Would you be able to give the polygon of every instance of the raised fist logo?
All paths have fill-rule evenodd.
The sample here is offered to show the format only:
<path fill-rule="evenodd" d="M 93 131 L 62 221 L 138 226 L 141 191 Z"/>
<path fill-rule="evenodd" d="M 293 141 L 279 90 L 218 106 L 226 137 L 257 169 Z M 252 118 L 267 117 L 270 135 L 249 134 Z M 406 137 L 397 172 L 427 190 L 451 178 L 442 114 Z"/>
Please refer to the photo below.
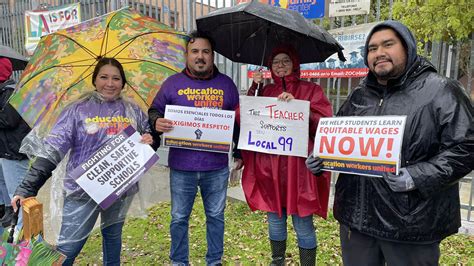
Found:
<path fill-rule="evenodd" d="M 196 134 L 196 139 L 199 139 L 197 140 L 201 139 L 201 137 L 203 133 L 200 129 L 196 129 L 194 133 Z"/>

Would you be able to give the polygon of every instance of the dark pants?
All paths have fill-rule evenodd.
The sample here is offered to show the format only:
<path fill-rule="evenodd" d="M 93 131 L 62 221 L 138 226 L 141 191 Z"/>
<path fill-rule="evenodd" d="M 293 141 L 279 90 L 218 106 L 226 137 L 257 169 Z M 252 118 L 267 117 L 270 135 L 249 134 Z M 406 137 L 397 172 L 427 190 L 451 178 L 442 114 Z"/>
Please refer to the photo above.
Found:
<path fill-rule="evenodd" d="M 378 239 L 351 229 L 344 225 L 340 225 L 340 238 L 342 251 L 343 263 L 346 266 L 358 265 L 371 266 L 385 265 L 386 262 L 388 266 L 407 265 L 438 265 L 440 255 L 439 242 L 428 244 L 413 244 L 392 242 Z"/>

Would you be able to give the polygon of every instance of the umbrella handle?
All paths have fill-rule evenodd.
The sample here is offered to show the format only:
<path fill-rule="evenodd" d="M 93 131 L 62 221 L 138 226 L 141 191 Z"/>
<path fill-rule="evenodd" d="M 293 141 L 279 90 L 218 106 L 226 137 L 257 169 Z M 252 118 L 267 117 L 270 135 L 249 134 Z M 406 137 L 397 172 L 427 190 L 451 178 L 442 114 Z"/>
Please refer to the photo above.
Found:
<path fill-rule="evenodd" d="M 265 39 L 263 53 L 260 66 L 260 69 L 262 69 L 265 58 L 265 55 L 267 47 L 267 43 L 268 37 L 270 30 L 271 25 L 270 22 L 269 22 L 266 29 Z M 263 82 L 262 82 L 260 83 L 259 83 L 255 92 L 255 96 L 258 96 L 258 94 Z"/>
<path fill-rule="evenodd" d="M 18 218 L 21 205 L 20 203 L 20 199 L 18 199 L 15 203 L 17 207 L 17 211 L 15 212 L 14 212 L 12 221 L 11 222 L 11 227 L 9 232 L 9 236 L 7 240 L 7 243 L 13 243 L 14 234 L 15 230 L 15 228 L 18 222 Z"/>
<path fill-rule="evenodd" d="M 260 67 L 262 67 L 265 59 L 265 57 L 267 46 L 268 36 L 270 32 L 271 25 L 270 21 L 269 23 L 268 21 L 266 30 L 265 39 L 263 53 L 261 61 Z"/>
<path fill-rule="evenodd" d="M 256 88 L 254 96 L 258 96 L 259 92 L 260 89 L 263 83 L 263 82 L 257 84 L 257 90 Z"/>
<path fill-rule="evenodd" d="M 262 75 L 262 79 L 258 84 L 257 82 L 257 87 L 255 91 L 254 96 L 258 96 L 258 94 L 261 88 L 262 90 L 263 86 L 263 77 Z M 262 72 L 263 68 L 263 62 L 262 63 L 260 66 L 257 70 L 258 72 Z M 261 60 L 263 61 L 263 59 Z"/>

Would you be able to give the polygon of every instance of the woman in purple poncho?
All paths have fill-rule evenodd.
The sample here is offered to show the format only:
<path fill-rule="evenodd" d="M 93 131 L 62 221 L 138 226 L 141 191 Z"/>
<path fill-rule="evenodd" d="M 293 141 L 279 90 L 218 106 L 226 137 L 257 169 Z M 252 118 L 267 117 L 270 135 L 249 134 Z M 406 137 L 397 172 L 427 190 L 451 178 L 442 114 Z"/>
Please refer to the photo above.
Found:
<path fill-rule="evenodd" d="M 36 195 L 62 159 L 69 155 L 66 168 L 66 173 L 63 179 L 63 192 L 64 200 L 62 214 L 61 228 L 58 241 L 57 249 L 67 257 L 62 265 L 72 265 L 76 257 L 80 252 L 95 224 L 100 213 L 101 216 L 101 230 L 103 238 L 103 265 L 120 265 L 120 260 L 122 229 L 126 214 L 132 198 L 137 190 L 136 185 L 130 189 L 105 210 L 101 209 L 79 186 L 70 175 L 71 171 L 81 164 L 92 155 L 106 142 L 130 125 L 134 126 L 142 135 L 141 143 L 152 144 L 153 140 L 150 134 L 146 115 L 134 104 L 123 99 L 120 94 L 126 83 L 126 78 L 122 65 L 116 60 L 112 58 L 103 58 L 98 61 L 92 76 L 92 82 L 96 89 L 94 92 L 83 96 L 80 100 L 68 106 L 61 114 L 50 132 L 39 147 L 34 148 L 37 157 L 16 192 L 12 202 Z"/>

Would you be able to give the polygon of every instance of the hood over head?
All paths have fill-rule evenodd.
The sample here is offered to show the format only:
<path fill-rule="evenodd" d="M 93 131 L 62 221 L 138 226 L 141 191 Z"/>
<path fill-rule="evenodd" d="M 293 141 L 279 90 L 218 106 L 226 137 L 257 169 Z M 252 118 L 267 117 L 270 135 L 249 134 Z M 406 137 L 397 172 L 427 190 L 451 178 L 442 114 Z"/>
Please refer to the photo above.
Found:
<path fill-rule="evenodd" d="M 374 33 L 379 31 L 382 29 L 387 28 L 391 29 L 395 31 L 402 42 L 406 50 L 407 56 L 407 64 L 405 70 L 409 69 L 414 63 L 418 59 L 416 40 L 414 36 L 410 30 L 403 24 L 397 21 L 389 20 L 382 22 L 373 27 L 368 36 L 365 43 L 364 54 L 364 62 L 367 67 L 368 63 L 367 57 L 368 53 L 368 45 L 371 38 Z"/>
<path fill-rule="evenodd" d="M 300 77 L 300 60 L 296 51 L 293 47 L 293 46 L 287 44 L 283 44 L 275 47 L 272 51 L 268 59 L 267 64 L 269 67 L 271 72 L 272 78 L 275 82 L 279 82 L 276 80 L 281 80 L 281 78 L 278 78 L 274 72 L 272 70 L 271 65 L 272 67 L 272 62 L 275 56 L 281 53 L 284 53 L 288 55 L 292 61 L 293 67 L 292 73 L 288 76 L 290 76 L 298 78 Z"/>
<path fill-rule="evenodd" d="M 4 57 L 0 57 L 0 82 L 3 82 L 9 79 L 12 74 L 13 70 L 12 64 L 10 60 L 9 59 Z"/>

